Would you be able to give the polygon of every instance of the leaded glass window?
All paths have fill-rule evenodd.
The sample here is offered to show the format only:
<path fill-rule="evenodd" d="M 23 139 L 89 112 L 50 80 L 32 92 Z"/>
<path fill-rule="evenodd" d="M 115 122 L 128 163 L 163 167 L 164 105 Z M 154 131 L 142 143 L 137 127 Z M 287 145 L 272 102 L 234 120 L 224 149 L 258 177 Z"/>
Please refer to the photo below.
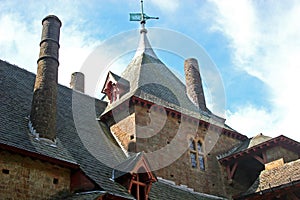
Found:
<path fill-rule="evenodd" d="M 194 139 L 190 139 L 190 145 L 189 143 L 190 151 L 190 156 L 191 164 L 192 168 L 197 168 L 203 170 L 205 170 L 205 161 L 204 157 L 203 148 L 201 141 L 198 139 L 192 140 Z"/>

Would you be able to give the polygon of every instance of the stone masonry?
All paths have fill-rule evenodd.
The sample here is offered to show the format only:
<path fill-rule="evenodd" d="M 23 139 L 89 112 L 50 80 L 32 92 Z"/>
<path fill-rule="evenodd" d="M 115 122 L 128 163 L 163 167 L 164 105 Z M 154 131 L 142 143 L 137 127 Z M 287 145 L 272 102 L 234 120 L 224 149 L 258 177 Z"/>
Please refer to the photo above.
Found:
<path fill-rule="evenodd" d="M 184 68 L 186 83 L 186 91 L 188 96 L 195 105 L 199 107 L 199 109 L 206 111 L 207 110 L 206 105 L 205 98 L 203 90 L 202 82 L 199 69 L 198 62 L 197 60 L 193 58 L 188 58 L 190 59 L 186 59 L 184 63 Z"/>
<path fill-rule="evenodd" d="M 10 153 L 6 151 L 1 150 L 0 153 L 0 189 L 1 199 L 18 199 L 22 200 L 31 199 L 47 199 L 53 195 L 55 195 L 60 192 L 69 191 L 70 189 L 70 170 L 59 166 L 37 160 L 32 159 L 28 157 L 24 157 L 19 155 Z"/>
<path fill-rule="evenodd" d="M 134 141 L 137 152 L 143 151 L 147 153 L 155 152 L 164 148 L 165 150 L 158 153 L 160 163 L 171 159 L 174 160 L 171 165 L 155 171 L 156 176 L 173 181 L 178 185 L 182 184 L 194 189 L 195 191 L 224 196 L 228 196 L 223 185 L 227 181 L 226 176 L 226 172 L 219 163 L 216 156 L 230 149 L 241 141 L 239 141 L 221 134 L 219 139 L 214 146 L 213 149 L 205 154 L 205 170 L 196 169 L 191 167 L 191 164 L 188 145 L 189 139 L 194 138 L 200 138 L 203 142 L 206 135 L 220 134 L 218 132 L 203 125 L 196 126 L 187 120 L 181 120 L 170 115 L 165 115 L 164 110 L 159 107 L 155 109 L 150 109 L 144 106 L 139 105 L 135 105 L 132 114 L 122 120 L 111 126 L 111 129 L 121 142 L 126 149 L 128 149 L 129 143 Z M 183 154 L 176 158 L 173 157 L 178 149 L 179 148 L 185 148 Z M 185 146 L 181 146 L 181 147 L 173 143 L 176 140 Z M 132 140 L 129 139 L 133 134 L 136 138 Z"/>
<path fill-rule="evenodd" d="M 39 135 L 40 137 L 49 139 L 54 140 L 56 136 L 56 115 L 58 74 L 58 68 L 59 64 L 58 60 L 59 40 L 60 31 L 61 23 L 59 19 L 55 16 L 50 15 L 43 19 L 42 24 L 43 25 L 42 36 L 40 44 L 40 51 L 39 58 L 37 62 L 38 66 L 37 74 L 34 87 L 34 93 L 30 118 L 33 127 Z"/>

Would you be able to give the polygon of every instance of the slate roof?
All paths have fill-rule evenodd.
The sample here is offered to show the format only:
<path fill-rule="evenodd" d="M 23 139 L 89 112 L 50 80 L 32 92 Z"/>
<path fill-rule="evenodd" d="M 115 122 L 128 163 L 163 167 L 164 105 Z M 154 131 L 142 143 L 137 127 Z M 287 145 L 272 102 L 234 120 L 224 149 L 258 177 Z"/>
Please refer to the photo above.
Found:
<path fill-rule="evenodd" d="M 58 85 L 57 134 L 57 143 L 54 145 L 35 138 L 30 132 L 28 126 L 28 116 L 30 112 L 33 93 L 33 87 L 35 78 L 34 74 L 4 61 L 0 60 L 0 127 L 0 147 L 9 146 L 22 150 L 31 152 L 40 156 L 44 156 L 72 164 L 79 167 L 93 181 L 100 186 L 100 190 L 96 192 L 72 194 L 68 199 L 94 199 L 104 194 L 116 195 L 125 199 L 135 199 L 127 191 L 124 187 L 115 182 L 111 179 L 113 170 L 111 166 L 115 166 L 126 161 L 137 160 L 133 157 L 128 160 L 112 136 L 108 127 L 102 122 L 98 123 L 95 118 L 106 108 L 106 103 L 81 93 L 72 90 L 62 85 Z M 163 183 L 155 182 L 151 194 L 151 199 L 210 199 L 185 190 L 181 190 Z"/>
<path fill-rule="evenodd" d="M 28 116 L 30 113 L 35 75 L 27 71 L 0 60 L 0 131 L 0 146 L 10 146 L 37 154 L 47 156 L 51 158 L 79 165 L 83 172 L 102 188 L 107 192 L 133 199 L 122 186 L 110 179 L 112 174 L 112 168 L 107 163 L 114 165 L 123 161 L 126 157 L 122 151 L 111 137 L 108 129 L 105 124 L 100 124 L 96 121 L 96 117 L 104 110 L 106 103 L 105 103 L 83 94 L 75 92 L 68 88 L 60 85 L 58 86 L 57 137 L 57 142 L 56 146 L 38 140 L 30 134 L 28 127 Z"/>
<path fill-rule="evenodd" d="M 239 143 L 239 144 L 228 151 L 218 156 L 217 158 L 220 159 L 227 157 L 240 152 L 245 151 L 245 150 L 250 148 L 254 146 L 269 140 L 273 138 L 266 136 L 260 133 L 258 135 L 251 138 L 249 138 L 245 140 L 241 143 Z"/>
<path fill-rule="evenodd" d="M 300 182 L 300 159 L 298 159 L 298 160 L 290 162 L 278 167 L 269 170 L 265 170 L 260 173 L 260 175 L 250 188 L 249 188 L 247 192 L 240 196 L 241 200 L 244 197 L 258 193 L 262 194 L 275 191 L 275 190 L 287 187 L 293 187 L 295 184 Z"/>
<path fill-rule="evenodd" d="M 144 167 L 147 167 L 146 171 L 139 171 L 139 173 L 142 173 L 152 171 L 150 164 L 147 159 L 144 152 L 143 151 L 133 155 L 123 162 L 118 165 L 114 167 L 113 176 L 114 179 L 116 179 L 126 174 L 131 172 L 136 173 L 135 168 L 142 159 L 145 161 L 147 166 Z M 154 173 L 152 172 L 151 173 L 156 180 L 156 177 Z M 150 171 L 147 171 L 148 170 Z"/>
<path fill-rule="evenodd" d="M 141 158 L 142 156 L 142 152 L 139 152 L 132 156 L 128 158 L 128 159 L 116 166 L 115 167 L 114 172 L 113 170 L 113 175 L 114 179 L 116 179 L 133 170 L 137 163 Z"/>
<path fill-rule="evenodd" d="M 180 200 L 214 200 L 212 199 L 219 200 L 225 200 L 226 198 L 219 197 L 211 195 L 208 195 L 201 193 L 190 191 L 186 188 L 184 188 L 181 186 L 176 186 L 168 183 L 164 183 L 164 181 L 159 180 L 159 181 L 153 184 L 150 192 L 149 197 L 152 200 Z"/>
<path fill-rule="evenodd" d="M 143 99 L 176 111 L 183 114 L 214 124 L 229 130 L 235 131 L 224 125 L 224 119 L 215 115 L 209 111 L 202 111 L 194 105 L 187 95 L 185 86 L 171 71 L 164 63 L 159 60 L 152 49 L 145 32 L 141 31 L 140 41 L 139 46 L 134 57 L 120 77 L 130 82 L 130 90 L 117 101 L 108 106 L 102 116 L 108 112 L 133 96 Z"/>
<path fill-rule="evenodd" d="M 70 194 L 71 193 L 65 192 L 65 193 L 63 192 L 59 194 L 57 194 L 51 197 L 50 200 L 95 200 L 100 197 L 105 195 L 107 193 L 103 191 L 100 191 L 96 190 L 94 191 L 82 192 Z"/>

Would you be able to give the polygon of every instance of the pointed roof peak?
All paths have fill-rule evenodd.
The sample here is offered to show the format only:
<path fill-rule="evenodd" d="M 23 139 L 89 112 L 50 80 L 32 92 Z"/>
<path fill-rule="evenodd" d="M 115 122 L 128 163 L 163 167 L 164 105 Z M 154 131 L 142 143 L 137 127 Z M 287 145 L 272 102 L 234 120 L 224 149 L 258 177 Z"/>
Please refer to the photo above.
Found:
<path fill-rule="evenodd" d="M 157 58 L 157 57 L 152 48 L 150 44 L 146 35 L 147 34 L 147 30 L 145 27 L 146 21 L 150 19 L 160 19 L 157 17 L 152 17 L 148 16 L 144 13 L 143 4 L 143 0 L 141 0 L 141 12 L 139 13 L 130 13 L 130 21 L 139 21 L 141 25 L 140 34 L 141 34 L 140 39 L 139 45 L 137 49 L 136 53 L 134 57 L 135 58 L 143 54 L 147 54 L 155 58 Z"/>
<path fill-rule="evenodd" d="M 151 56 L 157 59 L 159 59 L 158 58 L 151 46 L 151 45 L 147 37 L 147 30 L 143 25 L 140 31 L 140 38 L 138 47 L 134 56 L 134 58 L 135 58 L 142 55 L 142 54 L 146 54 Z"/>

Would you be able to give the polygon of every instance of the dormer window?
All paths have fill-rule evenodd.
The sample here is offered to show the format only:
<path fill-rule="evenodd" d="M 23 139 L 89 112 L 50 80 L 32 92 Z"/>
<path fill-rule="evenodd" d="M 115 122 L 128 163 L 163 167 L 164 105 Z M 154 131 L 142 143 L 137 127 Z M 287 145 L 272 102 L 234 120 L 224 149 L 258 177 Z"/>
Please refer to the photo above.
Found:
<path fill-rule="evenodd" d="M 143 152 L 141 152 L 128 159 L 116 167 L 116 168 L 113 172 L 113 176 L 114 180 L 122 185 L 127 188 L 129 193 L 133 195 L 137 200 L 148 200 L 148 196 L 150 192 L 152 184 L 152 183 L 157 181 L 156 177 L 154 175 L 151 171 L 149 164 Z"/>
<path fill-rule="evenodd" d="M 120 99 L 121 96 L 128 92 L 129 88 L 129 82 L 126 80 L 115 74 L 111 72 L 109 72 L 106 78 L 106 80 L 102 90 L 102 94 L 103 92 L 107 97 L 110 103 L 112 103 Z"/>
<path fill-rule="evenodd" d="M 203 147 L 202 143 L 200 139 L 190 139 L 189 153 L 190 157 L 191 164 L 192 168 L 200 169 L 201 170 L 205 170 L 205 161 L 204 156 Z"/>
<path fill-rule="evenodd" d="M 146 170 L 144 169 L 139 169 L 140 173 L 134 174 L 133 174 L 132 178 L 131 183 L 128 189 L 131 194 L 138 200 L 147 200 L 148 198 L 148 194 L 150 190 L 151 184 L 149 184 L 149 178 L 147 174 L 148 173 L 143 173 L 141 172 Z"/>
<path fill-rule="evenodd" d="M 109 82 L 108 86 L 109 87 L 105 90 L 108 97 L 110 101 L 110 103 L 114 102 L 119 99 L 120 95 L 119 90 L 119 88 L 118 88 L 116 83 Z"/>

